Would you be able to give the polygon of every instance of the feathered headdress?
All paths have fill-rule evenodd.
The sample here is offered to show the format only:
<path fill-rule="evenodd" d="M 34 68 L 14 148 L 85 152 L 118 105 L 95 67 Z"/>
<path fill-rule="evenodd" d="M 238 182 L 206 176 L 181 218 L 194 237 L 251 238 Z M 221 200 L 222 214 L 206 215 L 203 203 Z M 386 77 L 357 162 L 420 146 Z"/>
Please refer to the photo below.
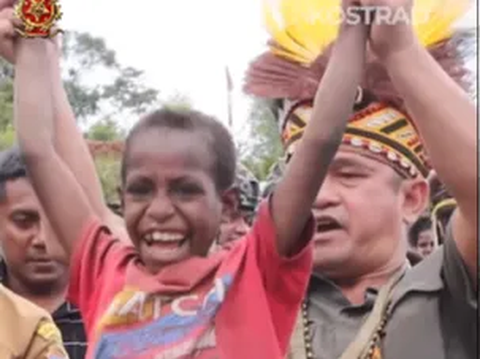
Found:
<path fill-rule="evenodd" d="M 341 0 L 263 0 L 266 27 L 272 38 L 269 43 L 270 51 L 257 58 L 251 65 L 246 75 L 245 92 L 262 98 L 283 100 L 283 119 L 280 123 L 283 141 L 288 153 L 292 153 L 309 119 L 313 99 L 328 62 L 331 45 L 337 36 L 341 7 Z M 403 102 L 393 86 L 385 68 L 373 55 L 369 54 L 361 86 L 362 94 L 355 107 L 355 113 L 347 126 L 344 143 L 369 150 L 382 157 L 403 175 L 414 177 L 419 173 L 426 177 L 429 171 L 427 157 L 418 135 L 406 112 Z M 470 90 L 472 81 L 464 65 L 465 58 L 474 52 L 475 34 L 471 31 L 453 32 L 453 24 L 469 10 L 470 0 L 417 0 L 414 7 L 413 18 L 416 32 L 421 42 L 447 73 L 465 89 Z"/>

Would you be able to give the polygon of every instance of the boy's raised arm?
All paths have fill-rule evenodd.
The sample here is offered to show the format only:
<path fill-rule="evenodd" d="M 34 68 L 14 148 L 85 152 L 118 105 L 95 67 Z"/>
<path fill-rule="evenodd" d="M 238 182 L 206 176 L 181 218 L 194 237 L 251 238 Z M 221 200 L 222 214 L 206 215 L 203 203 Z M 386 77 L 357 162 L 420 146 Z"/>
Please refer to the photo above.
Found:
<path fill-rule="evenodd" d="M 68 101 L 67 95 L 63 86 L 60 68 L 60 56 L 59 49 L 52 54 L 52 58 L 56 60 L 51 62 L 52 94 L 53 97 L 54 141 L 56 151 L 58 154 L 69 167 L 86 194 L 93 209 L 101 216 L 105 210 L 105 205 L 100 182 L 97 176 L 95 166 L 87 145 L 82 136 L 76 124 L 73 111 Z"/>
<path fill-rule="evenodd" d="M 128 241 L 128 236 L 122 219 L 114 214 L 107 206 L 105 202 L 101 185 L 96 170 L 93 158 L 85 141 L 76 123 L 74 114 L 69 102 L 63 83 L 61 75 L 60 58 L 60 54 L 58 49 L 52 53 L 51 69 L 53 102 L 54 114 L 54 138 L 55 150 L 70 170 L 82 188 L 88 200 L 90 205 L 95 212 L 102 220 L 117 236 L 123 240 Z"/>
<path fill-rule="evenodd" d="M 364 66 L 368 28 L 364 23 L 354 25 L 342 24 L 327 69 L 319 87 L 316 95 L 311 119 L 299 144 L 272 198 L 271 209 L 277 233 L 277 247 L 280 254 L 287 256 L 296 253 L 304 243 L 297 243 L 310 215 L 311 207 L 325 177 L 330 163 L 339 146 L 349 117 L 353 110 L 355 95 L 360 81 Z M 350 0 L 342 0 L 343 9 L 354 2 Z"/>
<path fill-rule="evenodd" d="M 53 140 L 54 127 L 51 66 L 54 43 L 50 40 L 44 39 L 19 39 L 16 48 L 16 62 L 14 104 L 14 117 L 19 144 L 25 158 L 31 181 L 49 220 L 58 237 L 61 247 L 67 252 L 68 258 L 71 254 L 75 243 L 89 219 L 95 215 L 81 187 L 67 166 L 62 161 L 55 151 Z M 62 255 L 54 243 L 47 243 L 50 253 L 62 260 Z"/>

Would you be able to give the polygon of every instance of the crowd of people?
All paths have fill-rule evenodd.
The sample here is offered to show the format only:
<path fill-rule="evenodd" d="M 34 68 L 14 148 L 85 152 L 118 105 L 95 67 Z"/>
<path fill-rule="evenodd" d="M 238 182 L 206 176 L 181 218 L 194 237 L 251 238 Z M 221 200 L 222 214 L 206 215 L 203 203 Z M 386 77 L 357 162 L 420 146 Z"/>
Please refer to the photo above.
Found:
<path fill-rule="evenodd" d="M 473 33 L 452 31 L 452 23 L 467 10 L 468 0 L 435 0 L 430 22 L 419 29 L 410 21 L 394 23 L 312 23 L 307 14 L 340 6 L 344 12 L 354 5 L 358 16 L 365 17 L 362 6 L 381 6 L 392 11 L 401 9 L 414 18 L 412 0 L 340 0 L 335 4 L 318 1 L 285 1 L 284 6 L 265 1 L 267 28 L 272 37 L 270 50 L 253 60 L 246 74 L 245 93 L 275 102 L 285 154 L 273 168 L 265 187 L 238 161 L 232 135 L 219 120 L 195 110 L 160 109 L 142 117 L 130 131 L 123 146 L 120 189 L 121 205 L 113 208 L 105 202 L 89 148 L 76 124 L 61 78 L 58 38 L 22 38 L 16 30 L 23 25 L 15 18 L 12 0 L 0 0 L 0 55 L 15 66 L 14 119 L 19 145 L 0 153 L 0 359 L 111 358 L 288 359 L 473 359 L 478 358 L 478 247 L 476 106 L 470 98 L 461 47 Z"/>

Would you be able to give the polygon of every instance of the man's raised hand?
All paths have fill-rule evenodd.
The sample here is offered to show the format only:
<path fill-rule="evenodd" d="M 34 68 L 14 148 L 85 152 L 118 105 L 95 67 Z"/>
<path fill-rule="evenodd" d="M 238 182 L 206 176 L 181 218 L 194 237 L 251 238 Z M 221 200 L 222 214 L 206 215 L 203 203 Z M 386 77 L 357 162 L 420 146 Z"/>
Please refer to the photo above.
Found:
<path fill-rule="evenodd" d="M 400 52 L 415 44 L 416 38 L 412 22 L 412 18 L 413 0 L 359 0 L 362 6 L 373 7 L 377 8 L 375 18 L 372 24 L 369 37 L 369 45 L 372 51 L 381 59 L 385 59 L 396 53 Z"/>
<path fill-rule="evenodd" d="M 15 57 L 14 45 L 16 36 L 15 27 L 21 25 L 19 20 L 15 17 L 13 6 L 13 0 L 0 0 L 0 56 L 9 62 L 13 64 Z"/>

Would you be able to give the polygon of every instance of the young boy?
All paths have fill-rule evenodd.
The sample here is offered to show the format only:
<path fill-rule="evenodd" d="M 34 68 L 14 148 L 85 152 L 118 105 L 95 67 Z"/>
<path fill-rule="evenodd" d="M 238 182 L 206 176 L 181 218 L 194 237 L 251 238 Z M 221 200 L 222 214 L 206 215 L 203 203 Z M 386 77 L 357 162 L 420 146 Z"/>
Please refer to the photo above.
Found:
<path fill-rule="evenodd" d="M 363 67 L 367 28 L 360 24 L 355 26 L 342 26 L 329 68 L 318 91 L 313 118 L 282 180 L 269 200 L 260 205 L 256 221 L 247 237 L 230 249 L 206 256 L 218 232 L 222 217 L 232 208 L 232 185 L 235 169 L 235 149 L 228 131 L 214 119 L 194 111 L 157 111 L 141 119 L 127 137 L 122 169 L 122 203 L 125 222 L 133 247 L 116 240 L 91 208 L 80 186 L 55 150 L 52 127 L 51 62 L 57 60 L 54 42 L 43 39 L 20 39 L 16 45 L 15 118 L 19 140 L 35 188 L 61 243 L 49 243 L 52 253 L 60 253 L 58 244 L 71 258 L 70 298 L 81 308 L 90 342 L 89 358 L 284 358 L 293 326 L 308 279 L 312 258 L 308 243 L 311 236 L 310 208 L 341 139 L 345 125 L 352 108 Z"/>

